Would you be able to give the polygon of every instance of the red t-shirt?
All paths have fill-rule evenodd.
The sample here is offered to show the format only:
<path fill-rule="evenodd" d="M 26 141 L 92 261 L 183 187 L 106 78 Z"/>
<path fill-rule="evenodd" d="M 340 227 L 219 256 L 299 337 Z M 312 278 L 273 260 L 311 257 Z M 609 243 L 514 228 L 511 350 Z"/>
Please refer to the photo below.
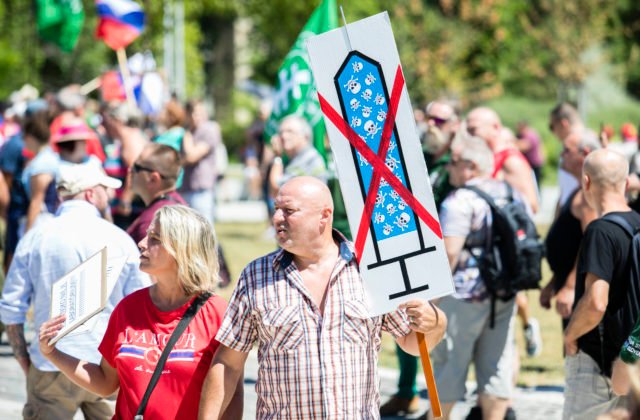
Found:
<path fill-rule="evenodd" d="M 492 178 L 497 178 L 498 175 L 507 159 L 512 156 L 516 156 L 522 160 L 527 166 L 530 166 L 525 156 L 518 150 L 514 148 L 508 148 L 495 153 L 494 154 L 494 170 L 492 174 Z"/>
<path fill-rule="evenodd" d="M 149 294 L 149 288 L 145 288 L 126 296 L 115 308 L 110 318 L 107 330 L 99 347 L 101 354 L 110 365 L 116 368 L 121 383 L 117 398 L 115 419 L 132 419 L 135 415 L 165 344 L 168 340 L 191 301 L 179 308 L 168 312 L 162 312 L 153 303 Z M 187 327 L 169 355 L 160 378 L 149 400 L 144 418 L 161 419 L 196 419 L 203 382 L 219 342 L 214 339 L 223 318 L 228 303 L 219 296 L 213 295 L 202 307 Z"/>

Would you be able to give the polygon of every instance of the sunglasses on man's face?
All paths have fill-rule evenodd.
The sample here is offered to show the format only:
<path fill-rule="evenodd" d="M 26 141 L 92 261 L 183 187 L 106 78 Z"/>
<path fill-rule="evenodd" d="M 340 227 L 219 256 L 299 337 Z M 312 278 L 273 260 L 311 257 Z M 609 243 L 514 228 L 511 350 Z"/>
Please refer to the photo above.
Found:
<path fill-rule="evenodd" d="M 168 178 L 162 174 L 158 171 L 154 169 L 141 165 L 138 163 L 134 163 L 132 166 L 132 172 L 137 173 L 141 172 L 143 171 L 152 173 L 153 172 L 157 172 L 160 176 L 162 179 Z"/>
<path fill-rule="evenodd" d="M 434 116 L 427 116 L 427 120 L 429 121 L 433 121 L 436 126 L 439 127 L 440 127 L 449 121 L 449 118 L 446 118 L 446 119 Z"/>

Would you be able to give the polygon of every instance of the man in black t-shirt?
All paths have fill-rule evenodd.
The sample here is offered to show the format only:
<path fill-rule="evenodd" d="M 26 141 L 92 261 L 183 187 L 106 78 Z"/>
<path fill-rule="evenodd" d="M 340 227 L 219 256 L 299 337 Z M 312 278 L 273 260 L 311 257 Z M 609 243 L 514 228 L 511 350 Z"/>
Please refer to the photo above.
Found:
<path fill-rule="evenodd" d="M 567 358 L 565 362 L 566 385 L 563 418 L 592 418 L 624 403 L 621 398 L 613 394 L 610 380 L 612 363 L 633 326 L 638 312 L 640 296 L 630 299 L 625 298 L 638 288 L 630 287 L 631 239 L 621 227 L 601 217 L 607 214 L 616 214 L 625 219 L 634 227 L 640 227 L 640 215 L 629 208 L 625 198 L 625 188 L 627 183 L 628 163 L 624 157 L 612 151 L 604 149 L 592 152 L 586 159 L 583 167 L 582 186 L 585 198 L 591 207 L 595 209 L 600 218 L 590 223 L 585 232 L 578 260 L 574 312 L 565 333 L 564 341 Z M 615 316 L 621 312 L 626 316 Z"/>

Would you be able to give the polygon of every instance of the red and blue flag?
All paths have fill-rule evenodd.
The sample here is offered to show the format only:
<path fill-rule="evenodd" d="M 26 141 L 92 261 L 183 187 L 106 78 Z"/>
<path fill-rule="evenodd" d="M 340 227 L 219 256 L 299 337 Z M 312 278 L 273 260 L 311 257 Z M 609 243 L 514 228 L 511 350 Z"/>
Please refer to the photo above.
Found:
<path fill-rule="evenodd" d="M 128 46 L 131 42 L 137 38 L 144 28 L 145 22 L 145 15 L 140 5 L 134 1 L 130 0 L 96 0 L 96 4 L 99 21 L 96 32 L 96 37 L 103 40 L 109 47 L 115 50 Z"/>

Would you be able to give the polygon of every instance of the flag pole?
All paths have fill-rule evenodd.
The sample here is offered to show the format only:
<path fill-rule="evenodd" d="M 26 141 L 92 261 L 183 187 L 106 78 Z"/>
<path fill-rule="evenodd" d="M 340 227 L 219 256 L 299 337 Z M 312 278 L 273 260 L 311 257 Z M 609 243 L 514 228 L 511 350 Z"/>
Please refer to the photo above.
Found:
<path fill-rule="evenodd" d="M 125 88 L 125 92 L 128 104 L 132 107 L 136 109 L 136 103 L 132 88 L 131 82 L 131 78 L 127 64 L 126 52 L 124 48 L 117 48 L 116 52 L 121 74 L 122 74 L 123 78 L 123 83 Z"/>
<path fill-rule="evenodd" d="M 101 76 L 99 76 L 82 85 L 80 89 L 80 93 L 83 95 L 87 95 L 101 86 Z"/>

